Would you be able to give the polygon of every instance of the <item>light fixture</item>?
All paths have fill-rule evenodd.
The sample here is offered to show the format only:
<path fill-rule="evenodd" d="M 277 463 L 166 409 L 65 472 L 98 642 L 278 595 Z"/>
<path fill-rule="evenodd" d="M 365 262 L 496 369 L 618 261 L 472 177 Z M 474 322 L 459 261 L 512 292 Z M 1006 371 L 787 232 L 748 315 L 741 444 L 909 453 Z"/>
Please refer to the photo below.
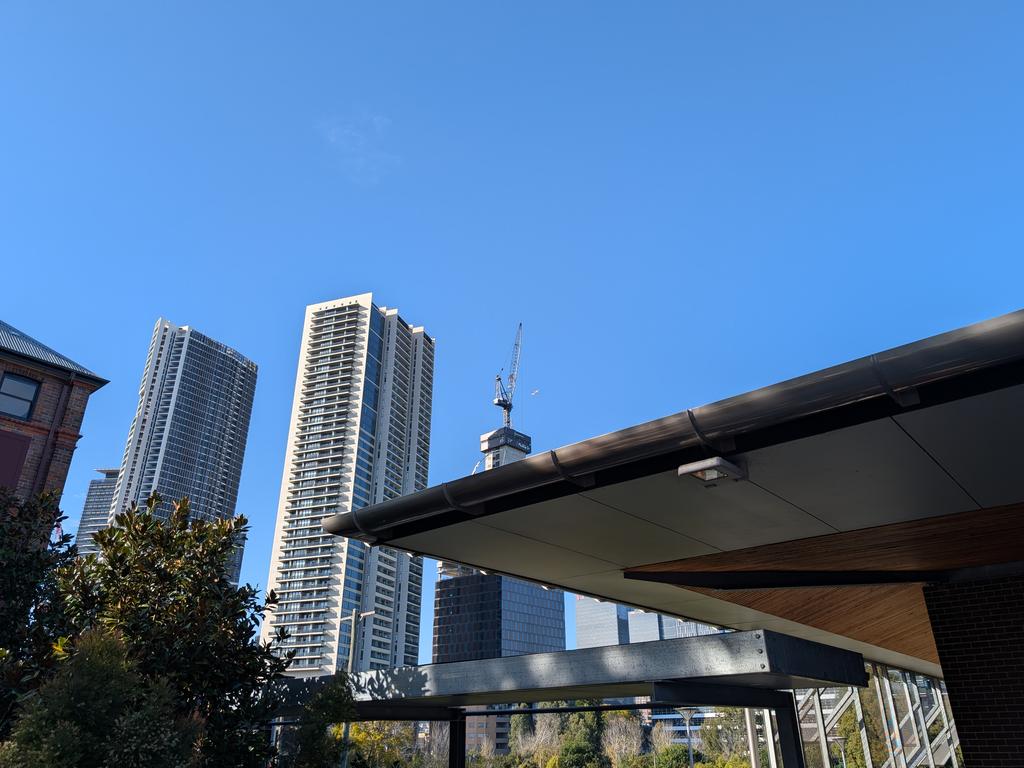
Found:
<path fill-rule="evenodd" d="M 743 469 L 721 457 L 713 457 L 707 459 L 679 466 L 677 472 L 680 477 L 688 475 L 704 483 L 705 487 L 713 487 L 722 481 L 728 480 L 737 481 L 746 479 L 746 473 Z"/>
<path fill-rule="evenodd" d="M 483 569 L 478 569 L 480 574 L 486 576 L 488 575 L 488 571 L 487 571 Z"/>

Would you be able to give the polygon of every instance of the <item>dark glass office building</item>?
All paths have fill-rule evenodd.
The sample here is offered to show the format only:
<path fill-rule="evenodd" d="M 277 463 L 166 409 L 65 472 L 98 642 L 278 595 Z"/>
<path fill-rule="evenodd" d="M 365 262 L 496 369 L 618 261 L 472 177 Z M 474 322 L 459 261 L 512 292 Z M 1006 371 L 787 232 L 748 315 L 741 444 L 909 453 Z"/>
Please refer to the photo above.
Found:
<path fill-rule="evenodd" d="M 484 573 L 452 563 L 439 563 L 438 578 L 435 590 L 435 608 L 433 646 L 433 662 L 438 663 L 484 659 L 565 650 L 564 592 L 509 577 Z M 509 752 L 509 716 L 467 717 L 467 750 L 471 753 L 479 751 L 489 741 L 498 755 Z"/>

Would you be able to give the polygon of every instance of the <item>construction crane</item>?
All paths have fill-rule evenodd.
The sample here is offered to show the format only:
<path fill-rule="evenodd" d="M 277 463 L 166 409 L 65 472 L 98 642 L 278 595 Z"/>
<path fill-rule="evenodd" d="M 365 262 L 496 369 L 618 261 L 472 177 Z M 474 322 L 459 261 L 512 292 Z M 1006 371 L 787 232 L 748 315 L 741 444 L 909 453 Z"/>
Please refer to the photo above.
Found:
<path fill-rule="evenodd" d="M 493 402 L 503 410 L 504 427 L 511 427 L 511 413 L 513 406 L 513 399 L 517 385 L 522 337 L 522 323 L 519 323 L 512 352 L 510 368 L 507 378 L 503 378 L 501 371 L 495 376 L 495 396 Z"/>

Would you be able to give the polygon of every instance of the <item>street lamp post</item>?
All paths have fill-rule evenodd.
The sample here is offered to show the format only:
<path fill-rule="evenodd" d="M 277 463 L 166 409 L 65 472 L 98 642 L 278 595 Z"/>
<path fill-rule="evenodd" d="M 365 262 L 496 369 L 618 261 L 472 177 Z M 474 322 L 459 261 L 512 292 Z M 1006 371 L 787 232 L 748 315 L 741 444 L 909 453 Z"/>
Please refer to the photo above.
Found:
<path fill-rule="evenodd" d="M 691 719 L 697 710 L 690 708 L 677 708 L 676 712 L 684 718 L 686 723 L 686 732 L 689 763 L 689 768 L 694 768 L 694 757 L 691 727 Z"/>
<path fill-rule="evenodd" d="M 358 609 L 353 609 L 350 615 L 342 618 L 341 622 L 351 622 L 350 639 L 346 669 L 348 680 L 350 684 L 354 665 L 357 631 L 360 621 L 374 615 L 376 611 L 359 612 Z M 341 768 L 348 768 L 349 758 L 349 745 L 350 723 L 346 721 L 344 725 L 343 742 L 344 740 Z"/>
<path fill-rule="evenodd" d="M 838 745 L 840 749 L 840 753 L 842 765 L 842 768 L 847 768 L 847 762 L 845 746 L 845 741 L 843 737 L 839 737 L 827 736 L 827 741 Z"/>

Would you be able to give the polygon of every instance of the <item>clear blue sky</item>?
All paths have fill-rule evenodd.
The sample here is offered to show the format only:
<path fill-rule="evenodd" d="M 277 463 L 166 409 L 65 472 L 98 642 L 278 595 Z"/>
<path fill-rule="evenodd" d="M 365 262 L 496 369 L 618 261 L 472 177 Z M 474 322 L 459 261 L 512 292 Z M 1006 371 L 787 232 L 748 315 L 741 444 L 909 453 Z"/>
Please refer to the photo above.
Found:
<path fill-rule="evenodd" d="M 582 439 L 1024 306 L 1024 57 L 1021 3 L 494 3 L 7 3 L 0 7 L 0 316 L 111 380 L 91 401 L 65 495 L 66 512 L 76 521 L 93 468 L 119 464 L 153 323 L 158 315 L 198 328 L 258 361 L 260 374 L 238 508 L 253 521 L 242 577 L 265 586 L 304 305 L 368 290 L 438 338 L 431 478 L 434 483 L 469 473 L 477 459 L 477 435 L 496 425 L 499 414 L 490 403 L 492 376 L 508 355 L 516 322 L 524 321 L 523 394 L 516 416 L 539 450 Z"/>

